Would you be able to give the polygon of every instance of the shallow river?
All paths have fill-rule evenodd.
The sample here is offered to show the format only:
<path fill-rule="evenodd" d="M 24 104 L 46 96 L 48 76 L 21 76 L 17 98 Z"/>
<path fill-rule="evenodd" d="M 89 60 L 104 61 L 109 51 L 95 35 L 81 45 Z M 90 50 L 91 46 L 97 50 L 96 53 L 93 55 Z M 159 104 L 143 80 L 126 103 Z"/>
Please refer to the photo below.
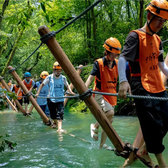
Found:
<path fill-rule="evenodd" d="M 26 117 L 19 113 L 14 112 L 10 111 L 0 111 L 0 135 L 10 134 L 9 139 L 18 144 L 13 151 L 7 149 L 2 153 L 0 153 L 0 167 L 11 168 L 116 168 L 121 167 L 124 161 L 123 157 L 116 156 L 113 151 L 109 151 L 104 149 L 99 150 L 99 141 L 93 141 L 90 137 L 90 123 L 95 122 L 94 117 L 89 113 L 84 113 L 70 112 L 66 109 L 63 124 L 63 128 L 68 132 L 61 134 L 56 133 L 56 130 L 44 125 L 41 120 L 37 112 L 34 111 L 31 117 Z M 117 115 L 114 119 L 113 126 L 123 141 L 132 143 L 138 130 L 139 126 L 138 121 L 136 117 L 118 117 Z M 166 149 L 163 154 L 164 154 L 165 158 L 168 158 L 168 136 L 165 136 L 164 142 Z M 136 168 L 137 167 L 146 167 L 137 159 L 130 167 Z M 109 140 L 105 143 L 113 148 L 113 146 Z M 151 155 L 152 159 L 156 162 L 153 155 Z"/>

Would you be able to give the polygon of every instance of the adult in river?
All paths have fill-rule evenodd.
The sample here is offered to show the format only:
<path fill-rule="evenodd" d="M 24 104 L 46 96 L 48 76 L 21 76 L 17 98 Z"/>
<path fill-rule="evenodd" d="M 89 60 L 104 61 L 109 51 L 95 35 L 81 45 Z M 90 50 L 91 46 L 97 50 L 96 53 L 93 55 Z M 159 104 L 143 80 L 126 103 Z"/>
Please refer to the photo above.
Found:
<path fill-rule="evenodd" d="M 119 74 L 119 96 L 122 98 L 126 98 L 127 92 L 131 93 L 135 95 L 140 95 L 162 97 L 167 97 L 167 93 L 165 89 L 164 85 L 161 79 L 160 70 L 168 77 L 168 68 L 164 62 L 163 55 L 163 50 L 161 45 L 161 41 L 159 37 L 156 33 L 161 29 L 168 18 L 168 0 L 152 0 L 146 9 L 147 11 L 147 20 L 144 26 L 136 30 L 131 31 L 128 36 L 122 52 L 119 58 L 118 68 Z M 168 128 L 168 114 L 167 110 L 168 106 L 168 102 L 166 101 L 155 100 L 147 99 L 135 99 L 136 110 L 140 123 L 147 150 L 149 152 L 155 154 L 157 160 L 160 167 L 165 168 L 166 164 L 162 154 L 165 148 L 163 144 L 163 139 L 167 132 Z M 125 64 L 128 60 L 131 67 L 131 88 L 126 78 L 125 71 Z M 153 166 L 151 162 L 151 167 Z"/>
<path fill-rule="evenodd" d="M 120 42 L 116 38 L 110 37 L 105 42 L 103 46 L 105 49 L 104 53 L 104 57 L 96 60 L 94 63 L 93 68 L 85 84 L 86 84 L 87 88 L 95 78 L 94 89 L 95 91 L 112 93 L 116 93 L 117 82 L 118 76 L 118 72 L 117 68 L 118 60 L 115 58 L 120 54 L 121 46 Z M 95 99 L 97 102 L 101 107 L 109 121 L 112 123 L 112 119 L 114 115 L 114 108 L 117 103 L 117 97 L 113 96 L 111 96 L 96 94 Z M 94 140 L 98 140 L 98 132 L 99 124 L 98 122 L 94 124 L 90 124 L 91 136 Z M 105 143 L 107 137 L 106 133 L 102 129 L 100 148 L 102 148 Z"/>

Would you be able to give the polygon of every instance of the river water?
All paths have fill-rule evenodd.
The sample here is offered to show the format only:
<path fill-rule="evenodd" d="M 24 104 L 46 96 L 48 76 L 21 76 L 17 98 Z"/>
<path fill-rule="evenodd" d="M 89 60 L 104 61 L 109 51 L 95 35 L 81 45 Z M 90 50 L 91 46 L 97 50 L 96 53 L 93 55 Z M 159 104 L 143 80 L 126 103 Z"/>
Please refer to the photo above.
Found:
<path fill-rule="evenodd" d="M 11 111 L 0 111 L 0 135 L 10 134 L 9 140 L 17 143 L 17 145 L 13 151 L 7 149 L 2 153 L 0 153 L 0 167 L 11 168 L 116 168 L 121 167 L 124 161 L 123 157 L 116 156 L 113 151 L 111 151 L 104 149 L 99 150 L 99 141 L 93 141 L 90 136 L 90 124 L 96 121 L 95 120 L 91 113 L 85 113 L 69 112 L 66 108 L 65 112 L 63 124 L 63 128 L 68 132 L 61 134 L 56 133 L 56 130 L 44 125 L 38 113 L 34 111 L 31 117 L 26 117 L 19 113 Z M 133 143 L 135 137 L 139 127 L 139 125 L 137 117 L 123 117 L 115 116 L 113 126 L 123 141 L 126 142 Z M 168 136 L 165 136 L 164 142 L 166 149 L 163 154 L 165 158 L 168 158 Z M 130 167 L 136 168 L 141 167 L 146 167 L 137 159 Z M 113 146 L 109 140 L 105 143 L 113 148 Z M 151 156 L 155 163 L 156 161 L 153 155 Z M 100 136 L 100 129 L 99 134 Z"/>

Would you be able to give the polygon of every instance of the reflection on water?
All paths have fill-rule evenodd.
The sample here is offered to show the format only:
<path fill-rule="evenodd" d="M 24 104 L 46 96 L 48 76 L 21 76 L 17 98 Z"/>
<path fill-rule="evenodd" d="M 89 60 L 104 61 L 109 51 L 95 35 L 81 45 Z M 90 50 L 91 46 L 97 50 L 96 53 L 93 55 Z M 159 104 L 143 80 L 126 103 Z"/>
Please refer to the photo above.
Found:
<path fill-rule="evenodd" d="M 42 168 L 44 167 L 55 168 L 111 168 L 120 167 L 124 161 L 124 159 L 115 155 L 114 152 L 103 149 L 99 151 L 99 142 L 93 141 L 90 137 L 90 123 L 95 122 L 95 120 L 91 114 L 79 113 L 69 113 L 67 110 L 65 113 L 65 119 L 63 122 L 63 127 L 66 131 L 66 133 L 57 133 L 56 129 L 52 129 L 44 125 L 39 116 L 37 112 L 34 111 L 33 115 L 30 117 L 26 117 L 19 113 L 14 112 L 10 111 L 0 112 L 0 134 L 9 134 L 11 140 L 17 143 L 17 145 L 14 151 L 8 149 L 4 152 L 0 154 L 0 167 L 11 168 Z M 134 139 L 139 126 L 138 121 L 136 117 L 115 117 L 114 119 L 113 126 L 123 141 L 132 143 Z M 137 160 L 131 167 L 145 167 L 141 162 Z M 164 144 L 165 144 L 167 148 L 164 153 L 164 157 L 168 157 L 168 146 L 166 143 L 168 139 L 167 136 L 164 140 Z M 111 143 L 108 139 L 106 144 L 112 147 Z M 150 156 L 154 159 L 153 155 Z M 100 135 L 100 129 L 99 131 L 99 137 Z"/>

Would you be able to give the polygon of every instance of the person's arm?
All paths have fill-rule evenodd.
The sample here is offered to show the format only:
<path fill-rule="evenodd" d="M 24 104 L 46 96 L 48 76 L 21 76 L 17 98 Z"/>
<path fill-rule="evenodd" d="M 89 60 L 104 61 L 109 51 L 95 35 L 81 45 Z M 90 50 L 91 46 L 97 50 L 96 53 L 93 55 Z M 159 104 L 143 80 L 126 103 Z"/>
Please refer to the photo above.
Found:
<path fill-rule="evenodd" d="M 118 91 L 119 97 L 124 98 L 126 98 L 127 91 L 130 95 L 131 93 L 131 91 L 130 86 L 127 80 L 126 73 L 126 61 L 125 57 L 121 55 L 119 58 L 118 64 L 119 80 L 119 93 Z"/>
<path fill-rule="evenodd" d="M 137 58 L 139 51 L 139 38 L 137 33 L 135 32 L 131 32 L 128 36 L 125 43 L 123 47 L 123 50 L 121 54 L 120 55 L 118 63 L 119 82 L 119 89 L 118 94 L 119 92 L 119 97 L 124 98 L 126 98 L 127 91 L 130 95 L 131 93 L 131 91 L 130 86 L 127 80 L 126 73 L 126 61 L 128 61 L 135 62 L 133 61 Z"/>
<path fill-rule="evenodd" d="M 160 69 L 164 74 L 167 78 L 168 76 L 168 68 L 165 62 L 159 62 L 158 64 Z"/>
<path fill-rule="evenodd" d="M 90 75 L 89 76 L 86 82 L 85 83 L 85 84 L 88 89 L 89 86 L 92 82 L 95 77 L 96 76 Z"/>
<path fill-rule="evenodd" d="M 71 89 L 69 84 L 67 82 L 67 87 L 66 85 L 67 89 L 67 90 L 70 94 L 75 95 L 75 94 Z"/>
<path fill-rule="evenodd" d="M 165 86 L 166 86 L 168 77 L 167 73 L 168 69 L 167 71 L 168 65 L 168 53 L 167 55 L 164 62 L 162 61 L 159 62 L 159 67 L 161 71 L 161 74 L 162 80 Z"/>
<path fill-rule="evenodd" d="M 69 84 L 65 76 L 63 76 L 64 84 L 64 85 L 67 89 L 67 92 L 70 94 L 75 95 L 75 94 L 71 89 Z"/>
<path fill-rule="evenodd" d="M 118 63 L 118 67 L 119 77 L 119 83 L 123 83 L 121 82 L 127 81 L 126 72 L 126 60 L 124 56 L 120 55 Z"/>

